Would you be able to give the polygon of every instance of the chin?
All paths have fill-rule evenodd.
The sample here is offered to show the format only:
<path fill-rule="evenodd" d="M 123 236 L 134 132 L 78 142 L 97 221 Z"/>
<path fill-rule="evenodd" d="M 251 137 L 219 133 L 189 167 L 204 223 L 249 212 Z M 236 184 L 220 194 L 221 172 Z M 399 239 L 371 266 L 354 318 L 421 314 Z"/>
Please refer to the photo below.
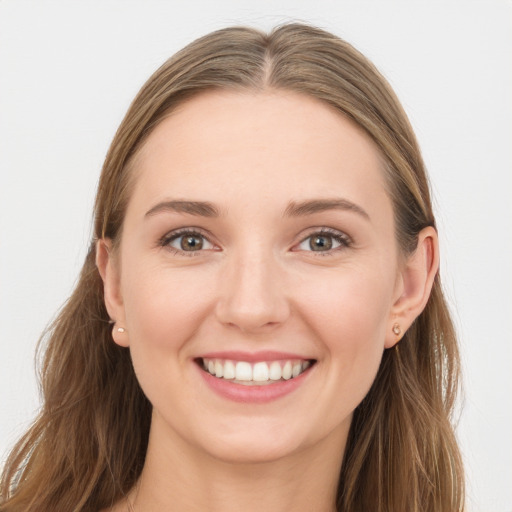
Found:
<path fill-rule="evenodd" d="M 201 442 L 202 449 L 216 459 L 231 463 L 263 463 L 276 461 L 295 454 L 301 451 L 314 443 L 305 432 L 280 423 L 275 425 L 263 424 L 259 422 L 251 428 L 243 428 L 243 421 L 235 427 L 212 436 L 213 432 L 209 431 Z"/>
<path fill-rule="evenodd" d="M 216 447 L 209 447 L 210 455 L 217 460 L 232 464 L 261 464 L 275 462 L 292 455 L 298 451 L 297 447 L 286 446 L 281 443 L 271 444 L 256 439 L 242 444 L 232 444 L 225 443 Z"/>

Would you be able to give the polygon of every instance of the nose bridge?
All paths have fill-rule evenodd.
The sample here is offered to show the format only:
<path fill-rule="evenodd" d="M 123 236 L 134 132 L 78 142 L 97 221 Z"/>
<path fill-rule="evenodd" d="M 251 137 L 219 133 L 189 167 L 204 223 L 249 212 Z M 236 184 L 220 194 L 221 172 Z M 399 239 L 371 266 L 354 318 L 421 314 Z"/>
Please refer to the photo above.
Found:
<path fill-rule="evenodd" d="M 224 323 L 234 325 L 245 331 L 263 328 L 282 323 L 289 314 L 288 305 L 281 284 L 279 264 L 272 250 L 263 244 L 254 242 L 232 253 L 226 262 L 226 268 L 222 276 L 221 294 L 219 298 L 217 310 L 219 320 Z"/>

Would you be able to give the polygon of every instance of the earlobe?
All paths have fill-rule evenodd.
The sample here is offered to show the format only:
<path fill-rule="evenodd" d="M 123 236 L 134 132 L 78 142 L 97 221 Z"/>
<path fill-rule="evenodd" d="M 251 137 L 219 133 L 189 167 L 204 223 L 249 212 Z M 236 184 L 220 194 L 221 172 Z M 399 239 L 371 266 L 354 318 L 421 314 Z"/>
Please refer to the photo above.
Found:
<path fill-rule="evenodd" d="M 112 248 L 112 241 L 109 239 L 99 239 L 96 244 L 96 265 L 103 281 L 105 306 L 110 317 L 114 322 L 114 326 L 112 332 L 112 336 L 116 344 L 125 347 L 129 345 L 127 335 L 124 328 L 125 322 L 124 308 L 120 286 L 119 266 Z"/>
<path fill-rule="evenodd" d="M 421 313 L 427 304 L 439 266 L 438 236 L 434 227 L 426 227 L 419 233 L 417 247 L 415 251 L 407 257 L 400 274 L 400 293 L 392 308 L 385 343 L 385 348 L 390 348 L 398 342 L 415 320 Z"/>

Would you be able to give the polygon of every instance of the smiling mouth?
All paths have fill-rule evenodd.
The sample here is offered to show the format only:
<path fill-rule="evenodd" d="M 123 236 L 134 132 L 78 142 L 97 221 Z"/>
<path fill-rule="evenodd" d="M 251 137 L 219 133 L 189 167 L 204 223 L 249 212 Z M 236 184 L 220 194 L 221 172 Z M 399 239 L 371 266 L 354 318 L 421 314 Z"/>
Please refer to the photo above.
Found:
<path fill-rule="evenodd" d="M 317 360 L 311 359 L 305 360 L 293 359 L 289 360 L 249 362 L 215 358 L 199 358 L 195 361 L 204 371 L 217 378 L 239 384 L 252 386 L 257 385 L 267 385 L 296 378 L 314 365 Z"/>

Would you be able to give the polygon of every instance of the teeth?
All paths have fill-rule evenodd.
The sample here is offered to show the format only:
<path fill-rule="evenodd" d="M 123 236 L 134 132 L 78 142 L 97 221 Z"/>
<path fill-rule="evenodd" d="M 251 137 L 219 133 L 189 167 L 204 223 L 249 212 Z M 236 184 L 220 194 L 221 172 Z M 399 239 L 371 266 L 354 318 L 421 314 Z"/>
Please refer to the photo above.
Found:
<path fill-rule="evenodd" d="M 275 380 L 273 381 L 280 380 L 282 377 L 282 371 L 281 366 L 278 361 L 273 361 L 270 366 L 269 376 L 270 380 Z"/>
<path fill-rule="evenodd" d="M 218 378 L 222 378 L 228 380 L 233 380 L 242 383 L 271 383 L 271 381 L 288 380 L 298 376 L 311 366 L 311 362 L 307 360 L 289 360 L 266 362 L 263 361 L 254 363 L 238 361 L 202 358 L 202 365 L 203 369 Z"/>
<path fill-rule="evenodd" d="M 234 379 L 235 377 L 235 366 L 233 362 L 231 361 L 226 361 L 224 365 L 223 378 L 226 379 Z"/>
<path fill-rule="evenodd" d="M 287 361 L 284 366 L 282 370 L 282 378 L 286 380 L 289 380 L 292 376 L 292 363 L 289 361 Z"/>
<path fill-rule="evenodd" d="M 269 368 L 266 362 L 259 362 L 254 365 L 253 370 L 253 375 L 252 380 L 256 381 L 261 382 L 269 380 Z"/>
<path fill-rule="evenodd" d="M 224 371 L 224 367 L 220 361 L 216 360 L 215 363 L 215 375 L 220 378 L 223 377 Z"/>
<path fill-rule="evenodd" d="M 235 379 L 241 381 L 248 381 L 252 380 L 252 368 L 250 363 L 240 361 L 236 363 L 236 375 Z"/>

